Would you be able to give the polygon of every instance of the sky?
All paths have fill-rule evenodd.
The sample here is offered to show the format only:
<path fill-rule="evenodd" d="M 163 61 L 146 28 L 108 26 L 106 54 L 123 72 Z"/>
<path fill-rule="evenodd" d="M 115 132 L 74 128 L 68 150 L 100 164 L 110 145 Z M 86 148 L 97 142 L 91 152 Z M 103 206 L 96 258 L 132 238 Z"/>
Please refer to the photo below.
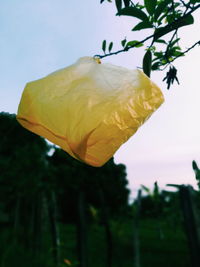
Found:
<path fill-rule="evenodd" d="M 129 40 L 141 40 L 149 31 L 134 33 L 130 31 L 139 20 L 127 17 L 115 17 L 116 10 L 113 4 L 107 3 L 100 5 L 99 0 L 56 0 L 2 0 L 0 4 L 0 56 L 1 60 L 0 69 L 0 111 L 16 113 L 22 92 L 26 83 L 43 77 L 54 71 L 73 64 L 80 57 L 101 54 L 101 44 L 104 39 L 114 42 L 113 51 L 121 48 L 120 43 L 125 37 Z M 199 83 L 200 57 L 200 48 L 196 47 L 184 57 L 177 60 L 175 64 L 178 70 L 180 85 L 174 84 L 171 89 L 167 90 L 166 85 L 162 80 L 164 73 L 158 72 L 153 72 L 151 79 L 160 87 L 165 97 L 165 102 L 152 116 L 116 153 L 114 158 L 116 163 L 126 164 L 129 186 L 134 197 L 141 184 L 151 187 L 156 180 L 162 188 L 169 189 L 165 184 L 190 184 L 196 187 L 196 182 L 191 163 L 194 158 L 200 166 L 200 125 L 199 121 L 200 107 L 200 87 Z M 144 53 L 144 48 L 138 48 L 125 53 L 103 59 L 102 63 L 106 62 L 133 69 L 140 67 Z M 200 18 L 200 12 L 195 15 L 195 25 L 184 27 L 180 30 L 181 43 L 184 50 L 199 40 Z"/>

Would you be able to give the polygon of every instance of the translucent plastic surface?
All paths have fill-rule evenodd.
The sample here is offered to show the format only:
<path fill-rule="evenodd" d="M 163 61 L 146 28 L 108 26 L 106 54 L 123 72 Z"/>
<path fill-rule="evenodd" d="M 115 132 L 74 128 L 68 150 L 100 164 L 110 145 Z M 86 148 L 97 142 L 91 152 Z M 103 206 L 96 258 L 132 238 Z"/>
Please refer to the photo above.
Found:
<path fill-rule="evenodd" d="M 57 71 L 41 79 L 28 83 L 25 88 L 22 97 L 18 110 L 17 118 L 20 124 L 29 130 L 48 139 L 59 146 L 73 157 L 90 165 L 95 166 L 101 166 L 109 160 L 120 146 L 129 139 L 152 113 L 161 105 L 164 100 L 161 90 L 140 70 L 131 70 L 109 64 L 100 64 L 94 59 L 90 57 L 85 57 L 79 59 L 76 63 L 66 68 Z"/>

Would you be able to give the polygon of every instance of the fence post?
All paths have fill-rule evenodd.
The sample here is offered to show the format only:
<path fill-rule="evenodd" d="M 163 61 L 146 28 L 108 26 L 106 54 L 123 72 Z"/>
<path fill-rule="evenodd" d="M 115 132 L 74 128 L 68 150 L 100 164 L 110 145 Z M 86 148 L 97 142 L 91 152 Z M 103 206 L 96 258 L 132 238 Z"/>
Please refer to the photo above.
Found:
<path fill-rule="evenodd" d="M 141 196 L 141 188 L 138 192 L 136 203 L 135 212 L 133 220 L 133 254 L 133 267 L 140 267 L 140 247 L 139 230 L 139 218 L 140 214 Z"/>
<path fill-rule="evenodd" d="M 112 267 L 113 259 L 113 245 L 112 234 L 110 225 L 109 220 L 108 209 L 106 203 L 104 194 L 102 185 L 99 181 L 99 195 L 101 204 L 102 216 L 102 222 L 105 230 L 106 240 L 106 252 L 107 256 L 106 258 L 106 262 L 105 266 L 108 267 Z"/>
<path fill-rule="evenodd" d="M 194 195 L 194 191 L 192 187 L 191 186 L 187 186 L 181 185 L 179 188 L 181 204 L 186 231 L 188 242 L 191 258 L 191 266 L 194 267 L 199 267 L 200 265 L 200 221 L 199 216 L 196 205 L 195 204 Z"/>

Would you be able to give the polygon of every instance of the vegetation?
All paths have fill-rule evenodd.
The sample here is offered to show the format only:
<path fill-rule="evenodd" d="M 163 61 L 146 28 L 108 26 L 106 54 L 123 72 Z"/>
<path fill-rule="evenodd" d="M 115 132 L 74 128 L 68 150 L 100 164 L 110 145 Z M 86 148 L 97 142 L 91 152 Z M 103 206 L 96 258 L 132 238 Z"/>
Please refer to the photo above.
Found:
<path fill-rule="evenodd" d="M 101 168 L 90 167 L 72 158 L 58 148 L 50 145 L 42 138 L 22 128 L 17 122 L 14 115 L 6 113 L 0 113 L 1 144 L 0 149 L 0 242 L 0 267 L 23 266 L 33 266 L 60 267 L 69 265 L 74 266 L 99 266 L 117 267 L 134 265 L 134 258 L 137 242 L 133 241 L 139 238 L 140 266 L 170 266 L 174 264 L 178 266 L 190 266 L 186 235 L 183 226 L 183 218 L 180 208 L 180 201 L 178 193 L 161 191 L 156 182 L 152 192 L 146 187 L 142 185 L 142 191 L 146 195 L 142 195 L 138 206 L 138 200 L 131 204 L 128 201 L 129 192 L 125 166 L 121 164 L 116 165 L 112 159 Z"/>
<path fill-rule="evenodd" d="M 119 53 L 126 52 L 133 48 L 137 49 L 144 46 L 145 52 L 143 59 L 142 68 L 146 75 L 150 76 L 151 71 L 162 70 L 168 70 L 163 80 L 166 81 L 168 90 L 174 81 L 179 82 L 177 76 L 177 70 L 173 63 L 177 59 L 184 56 L 195 47 L 200 44 L 200 40 L 198 40 L 185 49 L 181 44 L 182 40 L 179 35 L 180 28 L 194 24 L 194 19 L 193 15 L 200 7 L 200 1 L 198 0 L 152 0 L 137 1 L 127 0 L 114 0 L 116 1 L 107 0 L 109 2 L 115 5 L 117 11 L 116 16 L 127 16 L 135 18 L 139 21 L 137 24 L 132 26 L 133 33 L 141 31 L 147 36 L 141 40 L 126 40 L 126 38 L 121 41 L 122 49 L 117 51 L 113 51 L 113 42 L 110 42 L 107 46 L 107 42 L 105 39 L 102 43 L 102 49 L 104 53 L 103 55 L 96 55 L 97 57 L 102 58 L 119 54 Z M 100 3 L 107 2 L 105 0 L 101 0 Z"/>
<path fill-rule="evenodd" d="M 0 167 L 1 171 L 0 182 L 0 188 L 1 192 L 0 197 L 1 202 L 0 209 L 0 226 L 13 231 L 9 231 L 9 237 L 16 244 L 20 244 L 24 247 L 37 254 L 44 247 L 45 252 L 46 238 L 43 238 L 43 232 L 48 238 L 52 238 L 51 246 L 54 260 L 54 264 L 58 265 L 59 257 L 59 248 L 60 237 L 57 222 L 77 224 L 79 230 L 85 224 L 86 216 L 89 223 L 98 219 L 104 227 L 109 240 L 110 231 L 109 218 L 128 213 L 128 193 L 125 166 L 121 164 L 116 165 L 112 159 L 106 164 L 102 168 L 96 169 L 77 161 L 69 156 L 58 148 L 49 146 L 44 139 L 22 128 L 17 122 L 14 115 L 6 113 L 0 113 L 1 144 L 0 147 Z M 51 156 L 47 153 L 51 150 L 55 150 Z M 79 213 L 79 209 L 83 209 L 83 213 Z M 78 232 L 78 239 L 82 238 Z M 4 256 L 9 252 L 4 251 Z"/>

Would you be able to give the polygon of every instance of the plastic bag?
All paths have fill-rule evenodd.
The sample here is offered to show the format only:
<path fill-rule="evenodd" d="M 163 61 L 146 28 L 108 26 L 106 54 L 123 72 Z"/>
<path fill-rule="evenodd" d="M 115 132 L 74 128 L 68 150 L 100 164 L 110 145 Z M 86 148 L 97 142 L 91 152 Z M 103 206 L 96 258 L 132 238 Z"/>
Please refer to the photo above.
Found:
<path fill-rule="evenodd" d="M 95 166 L 101 166 L 109 160 L 120 146 L 129 139 L 152 113 L 159 107 L 164 100 L 161 90 L 140 70 L 131 70 L 109 64 L 99 64 L 94 58 L 88 57 L 84 57 L 79 59 L 75 64 L 55 72 L 39 80 L 28 83 L 25 88 L 22 97 L 18 110 L 17 119 L 22 126 L 35 133 L 44 137 L 59 146 L 73 157 L 90 165 Z"/>

